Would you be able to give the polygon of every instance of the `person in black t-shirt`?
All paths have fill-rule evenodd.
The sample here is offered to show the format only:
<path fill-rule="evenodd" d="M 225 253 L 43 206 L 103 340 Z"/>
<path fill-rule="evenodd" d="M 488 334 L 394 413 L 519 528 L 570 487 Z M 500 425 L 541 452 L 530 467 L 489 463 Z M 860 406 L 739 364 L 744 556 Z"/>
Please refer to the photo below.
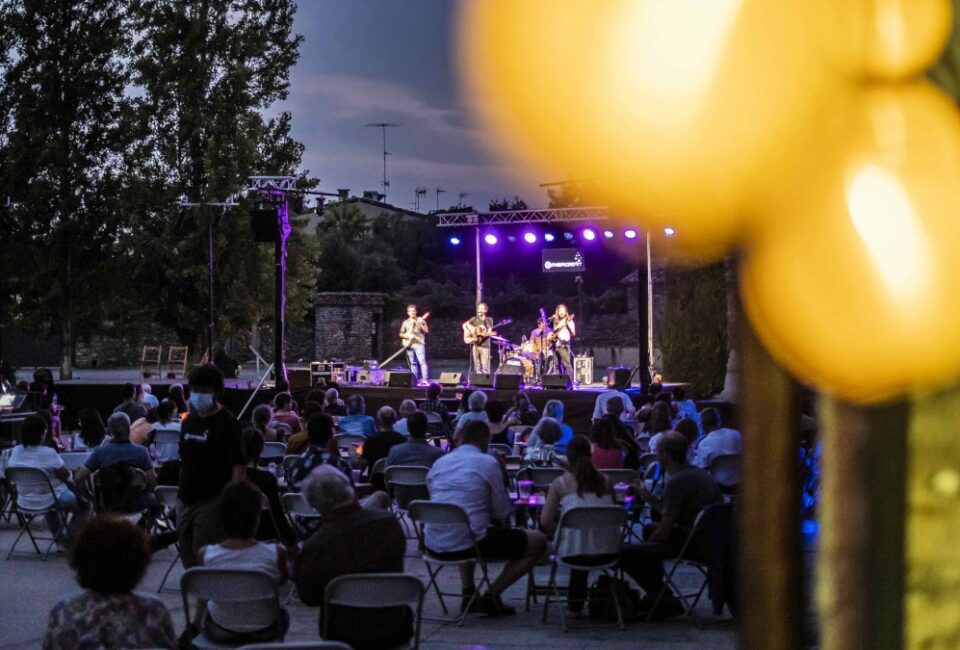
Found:
<path fill-rule="evenodd" d="M 378 460 L 385 459 L 393 446 L 406 442 L 406 437 L 392 430 L 397 418 L 393 407 L 385 406 L 379 409 L 377 413 L 377 420 L 378 432 L 368 437 L 364 442 L 362 454 L 358 462 L 359 469 L 366 469 L 369 478 L 374 490 L 386 490 L 383 474 L 372 475 L 372 469 Z"/>
<path fill-rule="evenodd" d="M 201 547 L 222 542 L 225 536 L 220 524 L 219 497 L 224 485 L 245 478 L 245 459 L 241 428 L 236 418 L 220 404 L 219 398 L 223 390 L 223 376 L 217 368 L 209 364 L 192 369 L 189 376 L 190 390 L 190 413 L 182 425 L 179 445 L 180 473 L 177 527 L 183 564 L 187 569 L 197 564 L 196 555 Z"/>

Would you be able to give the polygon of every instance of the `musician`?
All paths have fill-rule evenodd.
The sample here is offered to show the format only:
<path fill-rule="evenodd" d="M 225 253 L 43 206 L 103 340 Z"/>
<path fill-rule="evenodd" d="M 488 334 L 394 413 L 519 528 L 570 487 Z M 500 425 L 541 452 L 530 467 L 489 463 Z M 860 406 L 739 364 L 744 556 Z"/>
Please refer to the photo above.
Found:
<path fill-rule="evenodd" d="M 549 319 L 549 324 L 553 330 L 553 338 L 555 342 L 554 352 L 560 373 L 573 377 L 572 357 L 570 348 L 572 340 L 576 335 L 576 328 L 573 315 L 568 312 L 565 304 L 559 304 L 554 313 Z"/>
<path fill-rule="evenodd" d="M 488 316 L 488 305 L 482 302 L 477 305 L 476 316 L 463 323 L 462 327 L 466 338 L 472 338 L 471 349 L 472 361 L 474 372 L 484 374 L 490 373 L 491 344 L 490 337 L 493 332 L 493 319 Z"/>
<path fill-rule="evenodd" d="M 418 317 L 416 305 L 407 305 L 407 319 L 403 321 L 400 330 L 400 337 L 403 343 L 407 347 L 406 352 L 409 368 L 420 384 L 429 381 L 428 369 L 426 359 L 426 336 L 429 332 L 429 327 L 424 317 Z"/>
<path fill-rule="evenodd" d="M 535 358 L 535 378 L 539 381 L 544 374 L 549 374 L 553 369 L 553 356 L 550 352 L 550 343 L 553 330 L 547 325 L 547 321 L 542 317 L 537 320 L 537 327 L 530 332 L 529 341 L 533 343 Z M 541 308 L 541 314 L 544 312 Z"/>

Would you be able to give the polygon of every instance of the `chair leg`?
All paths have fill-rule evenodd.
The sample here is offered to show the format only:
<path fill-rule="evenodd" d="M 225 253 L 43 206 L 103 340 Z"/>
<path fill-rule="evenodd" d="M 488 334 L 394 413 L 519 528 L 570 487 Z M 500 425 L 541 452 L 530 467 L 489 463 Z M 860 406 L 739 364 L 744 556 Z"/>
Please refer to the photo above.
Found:
<path fill-rule="evenodd" d="M 442 565 L 437 567 L 436 571 L 432 570 L 431 565 L 427 562 L 426 565 L 430 579 L 426 588 L 427 592 L 432 585 L 437 596 L 442 608 L 444 615 L 450 614 L 442 595 L 437 582 L 437 577 L 443 568 Z"/>
<path fill-rule="evenodd" d="M 556 574 L 558 566 L 555 559 L 552 564 L 549 578 L 545 589 L 544 598 L 544 604 L 541 623 L 546 623 L 552 592 L 556 592 Z M 559 592 L 557 592 L 557 596 L 559 597 Z"/>
<path fill-rule="evenodd" d="M 618 623 L 620 630 L 624 630 L 624 622 L 621 604 L 616 592 L 615 585 L 615 574 L 610 582 L 610 590 L 617 614 L 618 619 Z"/>
<path fill-rule="evenodd" d="M 167 580 L 174 567 L 177 563 L 181 556 L 179 545 L 180 544 L 176 544 L 177 552 L 176 556 L 168 567 L 157 590 L 158 595 L 162 591 Z"/>
<path fill-rule="evenodd" d="M 8 553 L 6 559 L 10 560 L 18 543 L 24 534 L 29 532 L 29 523 L 33 520 L 23 516 L 18 513 L 18 515 L 23 523 L 23 524 Z M 31 533 L 29 536 L 33 544 L 38 555 L 40 551 L 33 538 Z"/>

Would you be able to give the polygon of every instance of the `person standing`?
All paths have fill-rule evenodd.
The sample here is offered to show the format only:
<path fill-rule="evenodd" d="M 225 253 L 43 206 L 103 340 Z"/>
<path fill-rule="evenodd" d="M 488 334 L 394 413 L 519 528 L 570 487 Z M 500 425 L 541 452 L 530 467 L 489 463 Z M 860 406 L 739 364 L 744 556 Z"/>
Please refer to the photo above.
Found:
<path fill-rule="evenodd" d="M 486 303 L 480 302 L 477 307 L 475 316 L 462 324 L 465 342 L 471 344 L 472 365 L 474 373 L 485 374 L 490 373 L 490 367 L 491 349 L 490 336 L 497 334 L 493 330 L 493 320 L 488 315 L 488 307 Z"/>
<path fill-rule="evenodd" d="M 573 378 L 573 370 L 571 348 L 572 340 L 577 334 L 573 315 L 568 312 L 565 304 L 558 304 L 554 314 L 549 318 L 555 342 L 554 350 L 559 372 Z"/>
<path fill-rule="evenodd" d="M 407 319 L 401 324 L 400 337 L 406 349 L 407 360 L 411 371 L 417 379 L 418 383 L 426 383 L 429 379 L 428 369 L 426 359 L 426 336 L 429 332 L 429 327 L 426 321 L 430 312 L 418 317 L 417 306 L 410 304 L 407 308 Z"/>
<path fill-rule="evenodd" d="M 179 534 L 182 559 L 185 569 L 197 565 L 199 552 L 202 547 L 221 543 L 226 537 L 220 520 L 220 495 L 227 484 L 245 479 L 246 472 L 242 430 L 235 416 L 222 406 L 219 399 L 224 387 L 224 375 L 212 364 L 195 367 L 189 374 L 190 398 L 190 413 L 181 428 L 179 452 L 181 462 L 177 514 L 177 530 Z"/>

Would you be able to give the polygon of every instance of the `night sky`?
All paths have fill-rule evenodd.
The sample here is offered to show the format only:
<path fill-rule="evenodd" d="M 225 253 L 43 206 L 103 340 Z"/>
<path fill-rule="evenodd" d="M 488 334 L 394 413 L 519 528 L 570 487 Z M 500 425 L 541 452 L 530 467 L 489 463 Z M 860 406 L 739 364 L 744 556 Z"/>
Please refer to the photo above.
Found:
<path fill-rule="evenodd" d="M 520 196 L 532 207 L 546 206 L 546 194 L 535 182 L 558 179 L 527 179 L 494 158 L 484 146 L 483 137 L 469 120 L 456 75 L 456 48 L 454 24 L 456 3 L 439 0 L 300 0 L 295 25 L 296 32 L 304 36 L 299 62 L 292 71 L 289 100 L 273 107 L 293 113 L 293 135 L 306 145 L 303 166 L 321 180 L 321 190 L 330 191 L 343 187 L 358 195 L 364 190 L 379 190 L 382 177 L 382 142 L 380 129 L 363 128 L 369 122 L 395 122 L 403 125 L 387 132 L 389 190 L 387 201 L 411 209 L 417 185 L 429 188 L 420 210 L 433 210 L 436 205 L 435 187 L 440 186 L 448 192 L 440 196 L 441 208 L 456 204 L 461 191 L 469 193 L 464 202 L 485 210 L 490 198 Z"/>

